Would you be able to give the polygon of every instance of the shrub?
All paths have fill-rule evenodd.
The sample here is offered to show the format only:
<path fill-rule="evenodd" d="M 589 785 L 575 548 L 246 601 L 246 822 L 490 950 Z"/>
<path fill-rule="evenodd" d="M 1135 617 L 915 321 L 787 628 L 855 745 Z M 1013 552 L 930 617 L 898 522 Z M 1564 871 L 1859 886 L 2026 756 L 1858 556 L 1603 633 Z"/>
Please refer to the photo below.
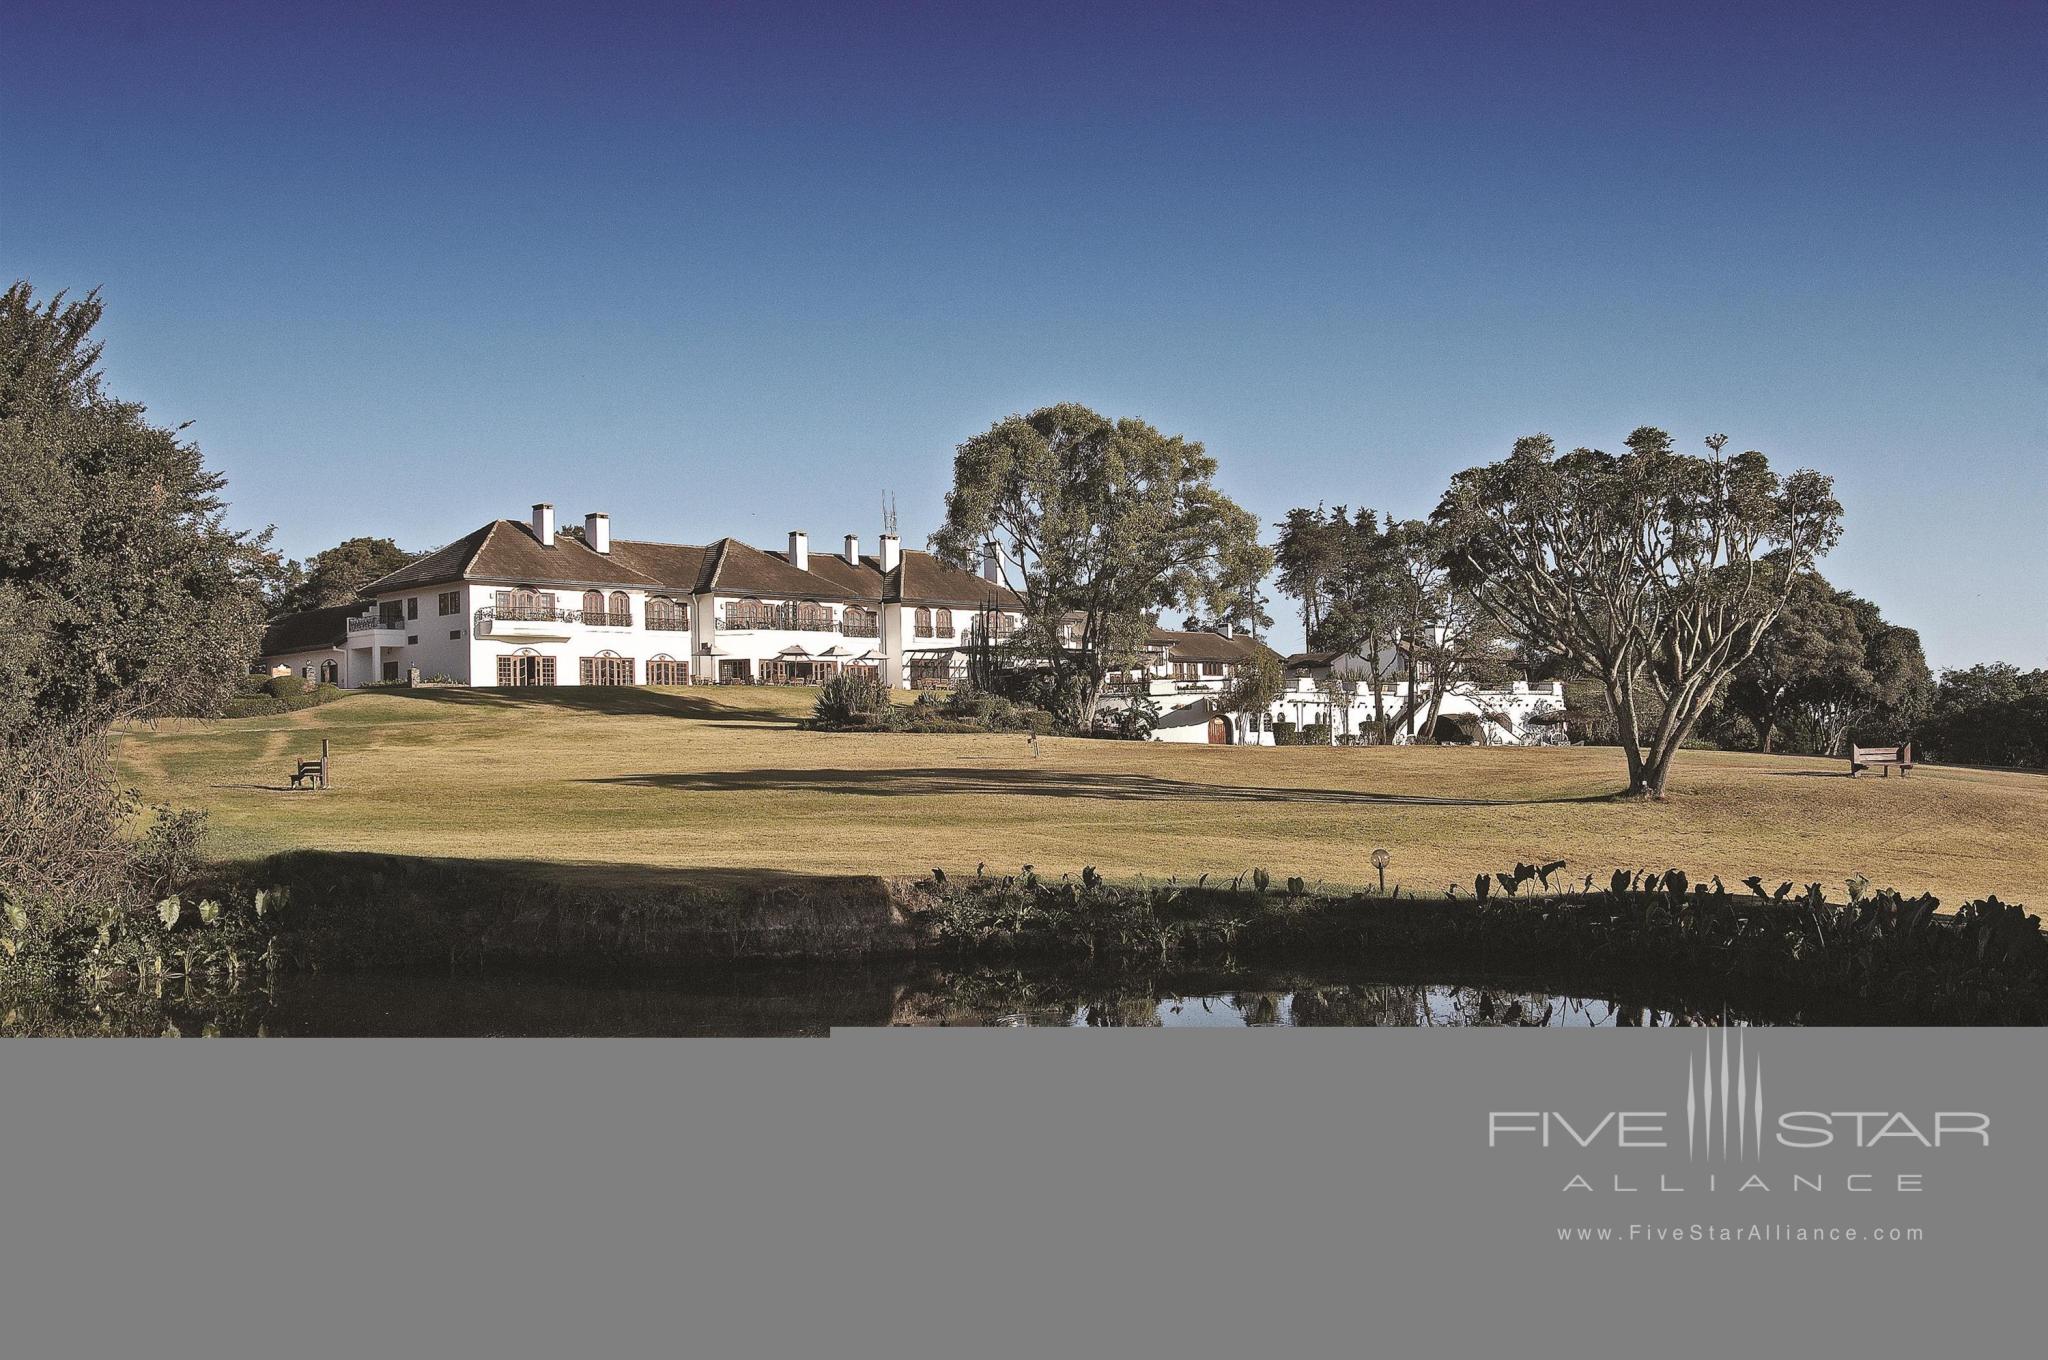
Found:
<path fill-rule="evenodd" d="M 837 729 L 871 727 L 891 704 L 887 692 L 876 675 L 864 672 L 846 672 L 836 676 L 822 686 L 814 708 L 814 718 L 818 726 Z"/>
<path fill-rule="evenodd" d="M 260 687 L 261 692 L 277 699 L 288 699 L 306 693 L 312 686 L 305 678 L 295 674 L 287 673 L 272 676 L 264 680 Z"/>
<path fill-rule="evenodd" d="M 132 862 L 136 878 L 155 896 L 173 891 L 182 885 L 198 862 L 197 847 L 205 832 L 206 812 L 194 809 L 177 810 L 165 805 L 156 805 L 151 825 L 135 847 Z"/>

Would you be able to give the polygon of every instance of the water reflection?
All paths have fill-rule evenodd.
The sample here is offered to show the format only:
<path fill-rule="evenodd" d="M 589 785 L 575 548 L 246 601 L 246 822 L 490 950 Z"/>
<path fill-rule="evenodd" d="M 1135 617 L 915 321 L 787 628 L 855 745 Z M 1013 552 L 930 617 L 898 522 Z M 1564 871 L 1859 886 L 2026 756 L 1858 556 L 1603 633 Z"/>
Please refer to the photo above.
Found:
<path fill-rule="evenodd" d="M 1573 980 L 1435 975 L 1387 977 L 1332 968 L 1226 968 L 1195 972 L 1092 971 L 1058 967 L 962 968 L 902 962 L 864 967 L 806 968 L 735 967 L 658 975 L 592 977 L 551 973 L 285 975 L 266 985 L 219 992 L 176 984 L 147 990 L 112 988 L 0 999 L 0 1034 L 296 1036 L 822 1035 L 837 1027 L 914 1026 L 1198 1027 L 1601 1027 L 1715 1024 L 1727 1019 L 1757 1024 L 1899 1024 L 1903 1018 L 1871 1005 L 1771 994 L 1741 994 L 1642 980 L 1594 984 Z"/>
<path fill-rule="evenodd" d="M 1279 977 L 1151 979 L 1107 991 L 1076 995 L 1025 974 L 948 976 L 931 990 L 907 989 L 898 997 L 893 1024 L 1207 1028 L 1282 1027 L 1630 1027 L 1721 1023 L 1725 1009 L 1718 1003 L 1704 1010 L 1495 984 L 1306 980 Z M 1730 1011 L 1731 1018 L 1761 1022 L 1761 1016 Z M 1796 1013 L 1775 1023 L 1800 1023 Z"/>

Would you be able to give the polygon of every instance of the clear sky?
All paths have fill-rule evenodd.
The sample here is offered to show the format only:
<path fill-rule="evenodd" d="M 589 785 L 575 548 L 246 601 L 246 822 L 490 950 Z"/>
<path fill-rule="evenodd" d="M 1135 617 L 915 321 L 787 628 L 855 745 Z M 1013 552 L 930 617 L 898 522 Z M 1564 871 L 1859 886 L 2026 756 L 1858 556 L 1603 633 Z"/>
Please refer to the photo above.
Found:
<path fill-rule="evenodd" d="M 1636 424 L 1661 424 L 1691 448 L 1707 433 L 1836 475 L 1850 530 L 1825 571 L 1922 633 L 1935 664 L 2048 663 L 2048 10 L 2037 0 L 1925 3 L 1146 5 L 107 4 L 0 0 L 0 272 L 46 289 L 103 287 L 112 385 L 193 432 L 230 480 L 236 515 L 298 555 L 361 532 L 424 548 L 547 498 L 569 519 L 603 508 L 621 536 L 671 540 L 875 537 L 885 487 L 913 545 L 936 526 L 954 445 L 1007 413 L 1070 398 L 1207 441 L 1227 489 L 1268 521 L 1317 500 L 1426 514 L 1454 469 L 1499 457 L 1523 432 L 1615 449 Z"/>

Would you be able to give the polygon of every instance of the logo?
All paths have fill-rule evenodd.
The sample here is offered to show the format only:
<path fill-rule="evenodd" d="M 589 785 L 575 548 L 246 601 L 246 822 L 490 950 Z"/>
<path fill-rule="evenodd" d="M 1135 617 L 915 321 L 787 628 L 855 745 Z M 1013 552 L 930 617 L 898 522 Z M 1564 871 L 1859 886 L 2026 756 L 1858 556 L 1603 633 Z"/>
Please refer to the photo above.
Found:
<path fill-rule="evenodd" d="M 1735 1028 L 1732 1089 L 1729 1028 L 1720 1031 L 1717 1081 L 1714 1038 L 1710 1030 L 1702 1054 L 1689 1055 L 1685 1103 L 1688 1158 L 1714 1158 L 1717 1110 L 1719 1161 L 1729 1161 L 1731 1112 L 1735 1138 L 1735 1160 L 1746 1160 L 1762 1151 L 1765 1121 L 1760 1056 L 1752 1066 L 1746 1047 L 1747 1027 Z"/>
<path fill-rule="evenodd" d="M 1488 1113 L 1487 1148 L 1528 1147 L 1577 1155 L 1612 1151 L 1663 1150 L 1673 1155 L 1682 1140 L 1687 1162 L 1699 1169 L 1691 1175 L 1675 1164 L 1646 1186 L 1628 1175 L 1600 1173 L 1620 1193 L 1645 1188 L 1671 1192 L 1774 1189 L 1761 1167 L 1730 1177 L 1711 1170 L 1717 1164 L 1756 1164 L 1766 1156 L 1820 1151 L 1939 1150 L 1990 1146 L 1990 1117 L 1982 1111 L 1901 1110 L 1877 1101 L 1851 1108 L 1774 1110 L 1766 1105 L 1762 1053 L 1752 1052 L 1746 1027 L 1709 1034 L 1687 1057 L 1682 1099 L 1667 1109 L 1494 1110 Z M 1831 1182 L 1818 1165 L 1795 1161 L 1770 1177 L 1798 1192 L 1826 1190 Z M 1854 1192 L 1874 1189 L 1875 1177 L 1867 1166 L 1833 1178 L 1834 1186 Z M 1923 1190 L 1925 1173 L 1918 1169 L 1885 1176 L 1900 1193 Z M 1575 1167 L 1565 1190 L 1594 1190 L 1590 1168 Z M 1774 1073 L 1773 1103 L 1801 1085 Z"/>

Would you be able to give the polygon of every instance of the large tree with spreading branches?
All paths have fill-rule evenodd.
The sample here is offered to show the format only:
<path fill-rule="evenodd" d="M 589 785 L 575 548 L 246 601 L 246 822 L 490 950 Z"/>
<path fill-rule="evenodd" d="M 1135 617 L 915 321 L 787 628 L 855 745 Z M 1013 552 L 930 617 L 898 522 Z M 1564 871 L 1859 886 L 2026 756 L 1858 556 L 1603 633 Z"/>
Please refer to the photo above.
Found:
<path fill-rule="evenodd" d="M 1016 644 L 1028 648 L 1054 674 L 1068 720 L 1091 724 L 1107 677 L 1134 664 L 1152 620 L 1163 610 L 1177 608 L 1208 618 L 1245 619 L 1258 616 L 1256 584 L 1271 568 L 1271 553 L 1258 543 L 1258 521 L 1213 484 L 1217 466 L 1199 442 L 1164 434 L 1140 419 L 1106 417 L 1078 404 L 1061 404 L 1006 418 L 958 446 L 944 525 L 931 538 L 932 551 L 955 566 L 970 566 L 990 544 L 1000 548 L 1002 581 L 1021 598 L 1025 624 Z"/>
<path fill-rule="evenodd" d="M 1724 457 L 1725 436 L 1709 436 L 1707 457 L 1680 454 L 1665 431 L 1645 426 L 1630 435 L 1623 455 L 1582 448 L 1560 456 L 1548 435 L 1520 438 L 1506 460 L 1457 473 L 1433 517 L 1445 532 L 1444 553 L 1457 581 L 1529 649 L 1562 656 L 1599 681 L 1618 728 L 1632 795 L 1663 798 L 1674 755 L 1735 669 L 1750 658 L 1800 579 L 1840 538 L 1842 510 L 1828 477 L 1806 469 L 1780 477 L 1758 451 Z M 1638 719 L 1642 699 L 1653 696 L 1661 712 L 1645 731 Z"/>

